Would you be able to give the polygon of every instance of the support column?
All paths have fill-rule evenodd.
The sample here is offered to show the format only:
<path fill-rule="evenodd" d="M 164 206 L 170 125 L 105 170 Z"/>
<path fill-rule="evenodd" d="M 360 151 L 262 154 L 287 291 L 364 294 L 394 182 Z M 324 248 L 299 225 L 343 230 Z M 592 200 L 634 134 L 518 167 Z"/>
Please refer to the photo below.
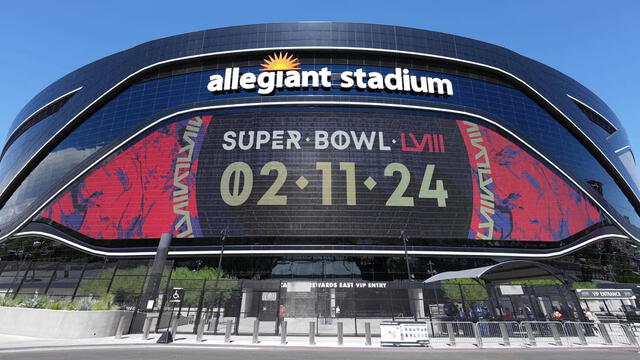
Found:
<path fill-rule="evenodd" d="M 143 331 L 144 321 L 149 313 L 160 307 L 156 302 L 159 297 L 160 287 L 165 266 L 172 237 L 171 233 L 163 233 L 160 239 L 152 265 L 148 273 L 146 284 L 138 302 L 131 325 L 131 333 L 139 333 Z M 117 269 L 117 265 L 114 271 L 114 276 Z M 167 286 L 171 283 L 167 280 Z"/>
<path fill-rule="evenodd" d="M 147 306 L 151 300 L 152 301 L 155 309 L 155 301 L 158 296 L 158 294 L 163 272 L 172 238 L 172 235 L 168 233 L 164 233 L 161 237 L 158 246 L 154 260 L 151 268 L 146 286 L 138 306 L 138 310 L 147 311 Z"/>

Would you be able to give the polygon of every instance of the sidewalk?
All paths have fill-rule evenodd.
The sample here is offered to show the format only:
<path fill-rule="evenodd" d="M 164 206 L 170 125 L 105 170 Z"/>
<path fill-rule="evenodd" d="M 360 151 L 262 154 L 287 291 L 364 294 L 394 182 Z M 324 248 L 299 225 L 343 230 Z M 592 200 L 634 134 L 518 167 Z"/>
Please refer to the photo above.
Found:
<path fill-rule="evenodd" d="M 252 336 L 231 336 L 231 343 L 224 343 L 224 335 L 204 335 L 203 342 L 197 343 L 195 334 L 178 334 L 172 345 L 179 346 L 210 346 L 234 348 L 279 347 L 347 348 L 366 349 L 378 349 L 385 348 L 390 350 L 399 349 L 391 346 L 380 347 L 380 338 L 373 337 L 371 346 L 365 346 L 365 337 L 345 337 L 343 346 L 338 345 L 336 337 L 315 337 L 315 345 L 309 345 L 309 338 L 305 336 L 288 336 L 286 345 L 280 345 L 280 336 L 260 336 L 258 344 L 252 344 Z M 120 346 L 139 345 L 155 346 L 160 334 L 151 334 L 149 339 L 143 340 L 141 334 L 129 334 L 120 339 L 113 337 L 78 339 L 61 339 L 37 338 L 0 334 L 0 351 L 12 349 L 43 348 L 97 346 L 105 346 L 116 345 Z M 523 346 L 522 345 L 507 347 L 497 344 L 483 344 L 483 349 L 502 349 L 506 351 L 520 349 L 570 349 L 572 346 L 557 346 L 541 341 L 535 347 Z M 438 349 L 465 350 L 478 349 L 476 345 L 470 342 L 460 342 L 454 347 L 441 343 L 434 343 L 432 347 L 404 346 L 400 348 L 413 349 L 423 349 L 427 352 L 431 349 Z M 591 345 L 573 347 L 577 349 L 598 348 L 614 348 L 623 346 L 589 344 Z"/>

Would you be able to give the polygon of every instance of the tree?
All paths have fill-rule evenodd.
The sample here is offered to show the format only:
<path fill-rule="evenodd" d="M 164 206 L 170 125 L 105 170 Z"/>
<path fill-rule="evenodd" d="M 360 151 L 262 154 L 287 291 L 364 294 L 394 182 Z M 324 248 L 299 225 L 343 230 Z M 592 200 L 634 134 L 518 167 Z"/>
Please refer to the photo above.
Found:
<path fill-rule="evenodd" d="M 483 285 L 472 279 L 461 278 L 463 279 L 449 279 L 441 281 L 442 289 L 446 297 L 447 297 L 452 301 L 462 301 L 464 297 L 464 301 L 484 301 L 488 299 L 488 295 Z"/>

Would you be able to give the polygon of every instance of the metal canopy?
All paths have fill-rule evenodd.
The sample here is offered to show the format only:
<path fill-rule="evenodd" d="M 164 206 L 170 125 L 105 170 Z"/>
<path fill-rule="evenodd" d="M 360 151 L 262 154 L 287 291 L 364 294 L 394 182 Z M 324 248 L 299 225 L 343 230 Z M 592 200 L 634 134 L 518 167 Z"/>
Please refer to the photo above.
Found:
<path fill-rule="evenodd" d="M 433 276 L 424 281 L 424 283 L 431 283 L 449 279 L 454 279 L 467 278 L 489 282 L 504 282 L 514 280 L 543 279 L 548 278 L 555 278 L 566 284 L 565 280 L 562 276 L 557 274 L 553 268 L 541 263 L 525 260 L 511 260 L 488 266 L 470 269 L 440 273 Z"/>

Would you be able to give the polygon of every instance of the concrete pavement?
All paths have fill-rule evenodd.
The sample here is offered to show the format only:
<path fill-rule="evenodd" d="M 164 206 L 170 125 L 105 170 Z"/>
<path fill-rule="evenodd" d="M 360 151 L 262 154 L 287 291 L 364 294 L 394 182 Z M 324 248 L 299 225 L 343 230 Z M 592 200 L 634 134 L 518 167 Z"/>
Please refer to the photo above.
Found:
<path fill-rule="evenodd" d="M 53 360 L 154 360 L 165 359 L 188 360 L 218 358 L 229 360 L 262 360 L 266 359 L 289 360 L 333 360 L 337 359 L 354 360 L 386 360 L 390 359 L 415 360 L 435 359 L 442 360 L 505 360 L 517 359 L 522 360 L 544 359 L 549 360 L 586 360 L 605 359 L 609 360 L 638 359 L 640 355 L 635 351 L 620 348 L 600 349 L 524 349 L 499 350 L 495 349 L 472 350 L 400 349 L 379 348 L 367 349 L 342 348 L 294 347 L 287 349 L 279 347 L 215 346 L 187 345 L 140 345 L 111 345 L 79 346 L 48 348 L 28 348 L 17 350 L 0 350 L 0 360 L 38 360 L 42 359 Z"/>
<path fill-rule="evenodd" d="M 509 359 L 578 359 L 582 360 L 595 359 L 640 359 L 640 355 L 637 348 L 625 348 L 597 345 L 590 345 L 583 347 L 557 347 L 549 343 L 539 342 L 538 347 L 514 346 L 507 348 L 498 345 L 486 344 L 483 349 L 478 349 L 472 342 L 458 342 L 455 348 L 442 344 L 429 348 L 403 346 L 399 348 L 380 346 L 380 338 L 374 336 L 371 346 L 365 346 L 365 339 L 361 337 L 344 337 L 344 345 L 339 346 L 336 337 L 315 337 L 316 345 L 310 346 L 308 337 L 300 336 L 289 336 L 287 344 L 282 347 L 279 336 L 261 336 L 259 344 L 252 344 L 252 336 L 232 336 L 232 343 L 225 343 L 223 335 L 204 335 L 204 342 L 196 343 L 196 336 L 192 334 L 178 334 L 176 341 L 172 344 L 155 344 L 160 334 L 151 334 L 149 339 L 143 340 L 141 334 L 129 334 L 120 339 L 113 337 L 66 340 L 24 337 L 8 335 L 0 335 L 0 359 L 107 359 L 111 360 L 124 359 L 178 359 L 182 360 L 207 358 L 220 355 L 225 359 L 265 359 L 271 357 L 275 359 L 334 359 L 338 357 L 342 359 L 359 359 L 368 360 L 400 358 L 406 360 L 415 358 L 426 359 L 467 359 L 471 357 L 475 360 L 486 359 L 494 360 Z"/>

